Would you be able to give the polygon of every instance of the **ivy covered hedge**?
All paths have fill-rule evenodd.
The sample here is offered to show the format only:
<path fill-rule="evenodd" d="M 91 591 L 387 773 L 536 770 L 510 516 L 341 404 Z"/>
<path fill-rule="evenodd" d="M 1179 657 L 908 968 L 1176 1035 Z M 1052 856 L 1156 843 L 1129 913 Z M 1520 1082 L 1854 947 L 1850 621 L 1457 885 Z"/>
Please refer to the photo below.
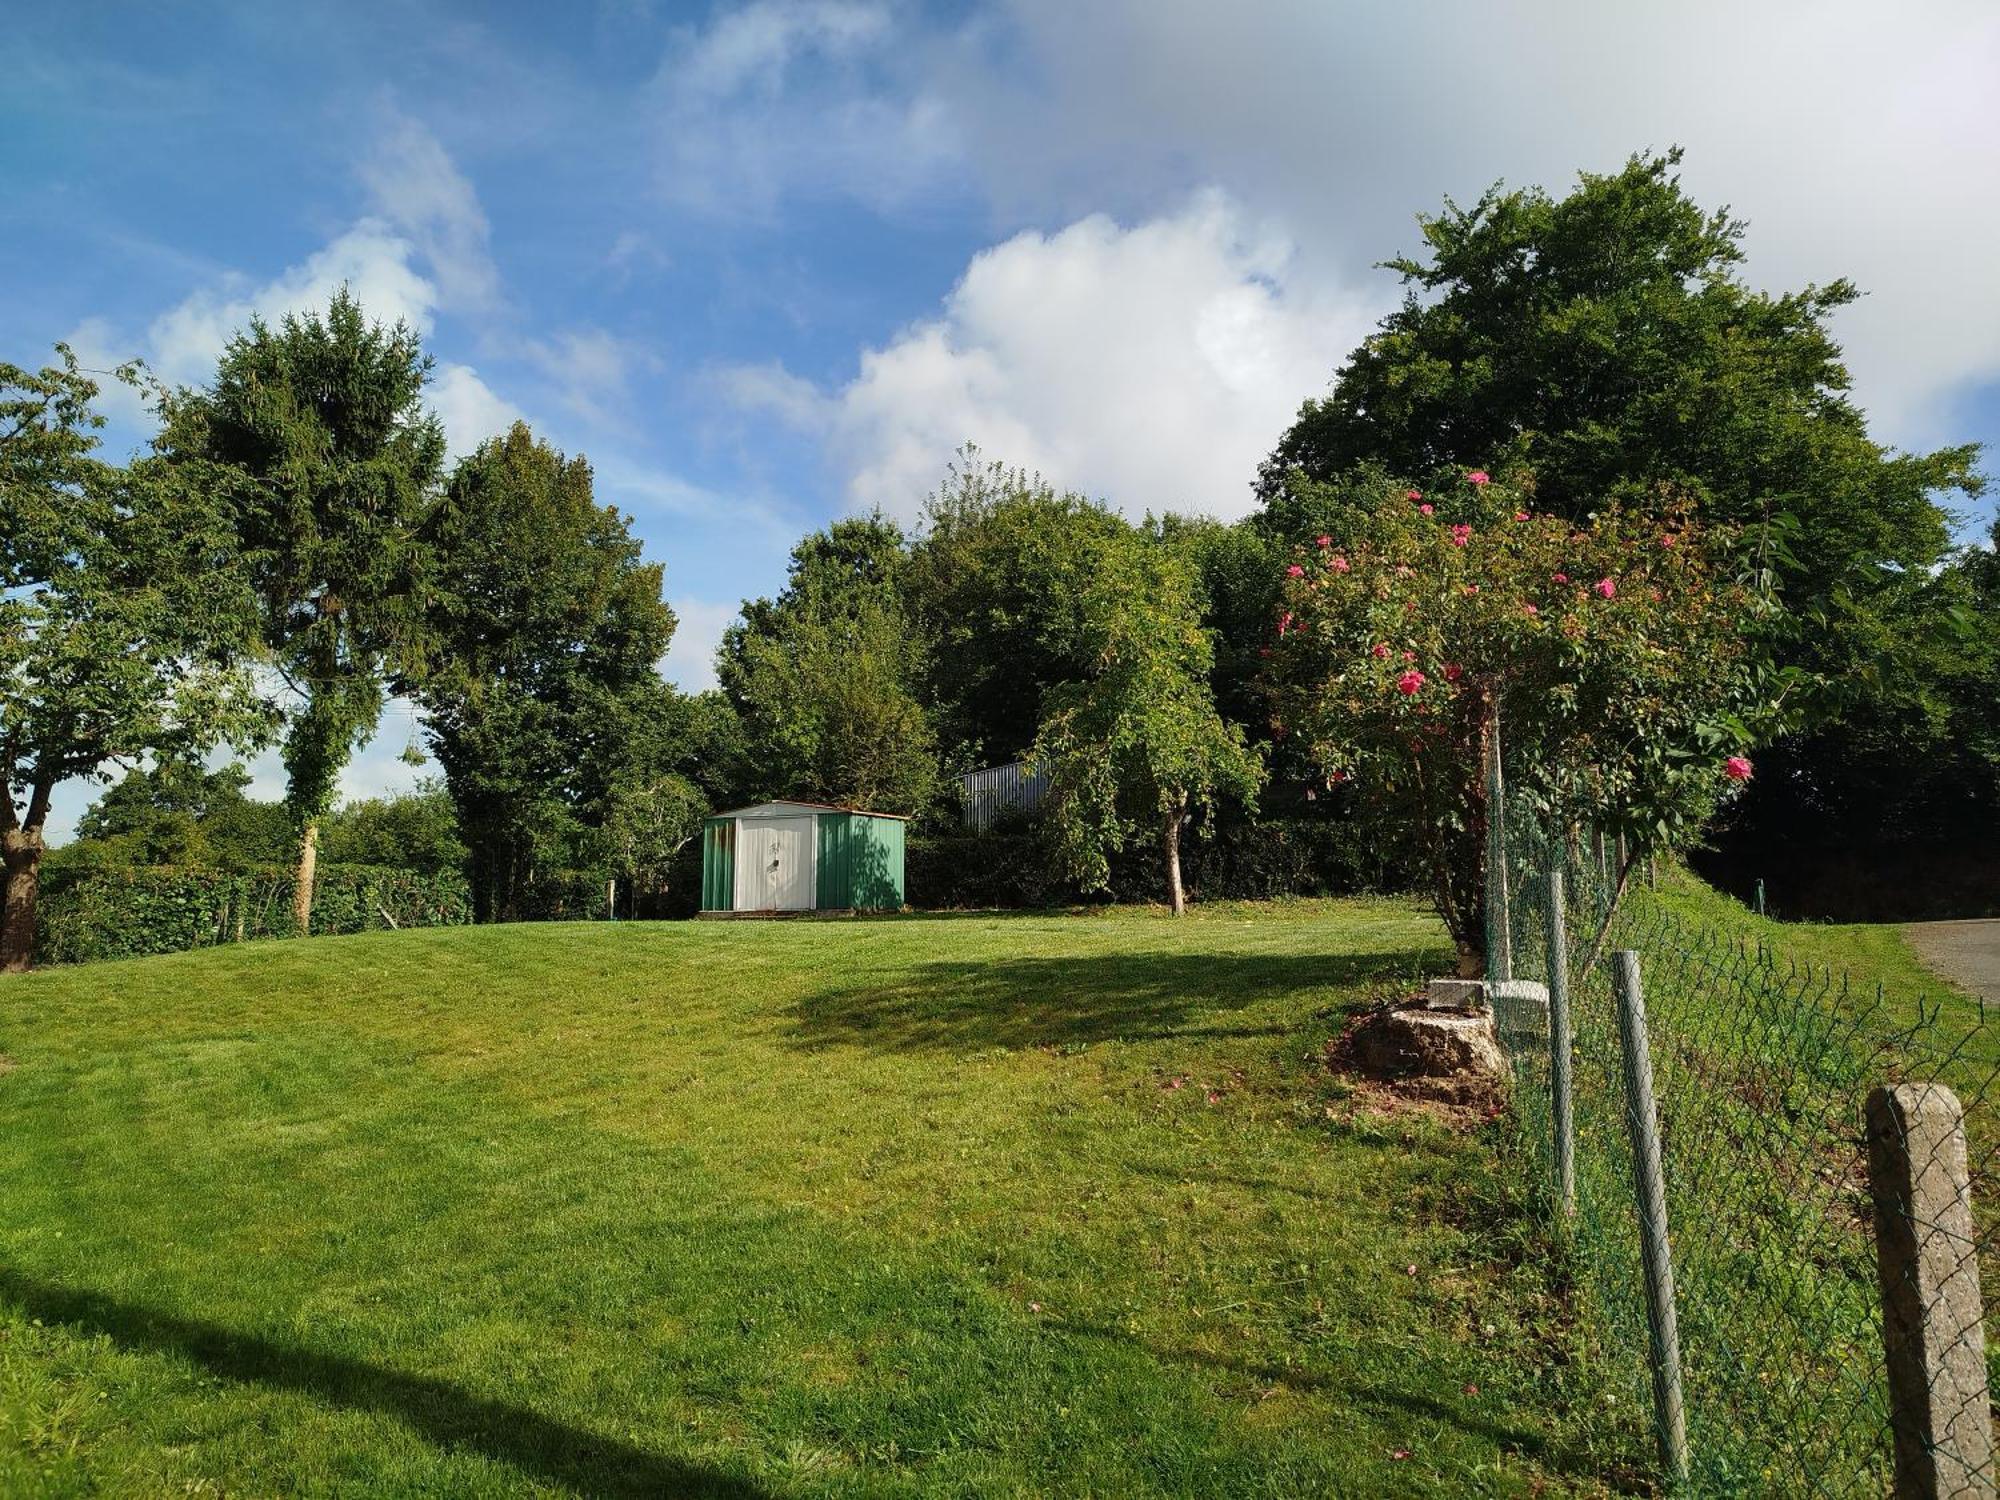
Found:
<path fill-rule="evenodd" d="M 37 961 L 44 964 L 82 962 L 174 952 L 251 939 L 298 936 L 292 913 L 293 874 L 288 870 L 266 869 L 237 873 L 195 868 L 143 867 L 120 870 L 57 872 L 45 883 L 37 913 Z M 470 891 L 457 873 L 427 874 L 386 867 L 335 864 L 320 867 L 315 884 L 313 933 L 325 935 L 398 927 L 461 925 L 471 921 Z"/>
<path fill-rule="evenodd" d="M 1375 844 L 1354 821 L 1322 819 L 1275 819 L 1227 824 L 1211 836 L 1186 840 L 1182 846 L 1184 880 L 1193 899 L 1221 900 L 1376 893 L 1413 888 L 1406 859 Z M 1031 831 L 911 838 L 907 852 L 906 887 L 911 905 L 921 908 L 1031 907 L 1068 904 L 1087 899 L 1148 903 L 1164 899 L 1163 857 L 1149 846 L 1133 846 L 1113 860 L 1110 891 L 1089 897 L 1054 877 L 1039 838 Z"/>

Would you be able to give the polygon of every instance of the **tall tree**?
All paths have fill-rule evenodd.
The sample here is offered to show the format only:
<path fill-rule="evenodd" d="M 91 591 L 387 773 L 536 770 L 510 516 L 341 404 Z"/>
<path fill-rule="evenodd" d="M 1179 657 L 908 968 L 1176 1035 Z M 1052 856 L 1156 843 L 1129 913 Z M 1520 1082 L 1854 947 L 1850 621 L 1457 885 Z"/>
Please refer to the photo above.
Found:
<path fill-rule="evenodd" d="M 436 651 L 423 680 L 413 684 L 424 712 L 429 745 L 443 769 L 467 847 L 477 914 L 482 921 L 517 916 L 538 872 L 582 857 L 582 847 L 634 784 L 649 789 L 674 770 L 670 730 L 684 710 L 656 670 L 676 628 L 673 613 L 661 597 L 662 567 L 645 561 L 625 515 L 595 503 L 591 467 L 580 457 L 565 457 L 518 423 L 456 467 L 431 530 L 441 567 L 424 628 Z"/>
<path fill-rule="evenodd" d="M 1053 641 L 1058 619 L 1070 608 L 1066 582 L 1072 559 L 1125 529 L 1125 522 L 1102 505 L 1055 489 L 1037 477 L 984 458 L 969 444 L 955 458 L 940 489 L 927 499 L 922 529 L 899 586 L 919 642 L 918 695 L 936 719 L 940 740 L 973 767 L 1018 759 L 1033 742 L 1042 723 L 1044 691 L 1074 671 Z"/>
<path fill-rule="evenodd" d="M 446 453 L 442 429 L 420 400 L 430 366 L 414 330 L 373 323 L 344 289 L 334 296 L 326 315 L 287 316 L 275 330 L 256 318 L 226 346 L 212 386 L 178 392 L 167 404 L 159 449 L 171 462 L 217 464 L 239 477 L 227 490 L 260 605 L 262 637 L 293 698 L 282 746 L 288 779 L 286 801 L 299 838 L 295 912 L 300 932 L 309 931 L 319 826 L 331 808 L 342 769 L 377 726 L 389 674 L 412 670 L 421 659 L 419 591 L 426 558 L 423 529 Z"/>
<path fill-rule="evenodd" d="M 1123 526 L 1068 562 L 1063 620 L 1048 639 L 1070 661 L 1072 675 L 1044 690 L 1042 724 L 1028 759 L 1050 779 L 1043 820 L 1063 873 L 1094 889 L 1109 883 L 1109 862 L 1138 828 L 1151 829 L 1159 839 L 1168 900 L 1176 916 L 1185 910 L 1180 854 L 1184 830 L 1197 812 L 1211 813 L 1220 795 L 1252 803 L 1264 773 L 1238 728 L 1218 713 L 1210 684 L 1214 647 L 1201 621 L 1202 597 L 1197 569 L 1189 557 L 1145 533 Z"/>
<path fill-rule="evenodd" d="M 898 590 L 907 557 L 901 530 L 879 516 L 844 520 L 801 541 L 793 551 L 786 587 L 776 599 L 753 600 L 726 633 L 717 658 L 721 687 L 741 717 L 752 781 L 744 789 L 750 796 L 787 796 L 910 814 L 925 810 L 937 791 L 939 767 L 931 725 L 913 690 L 921 658 Z"/>
<path fill-rule="evenodd" d="M 58 345 L 62 363 L 33 372 L 0 363 L 0 621 L 0 856 L 5 856 L 0 915 L 0 969 L 19 970 L 31 962 L 46 822 L 55 786 L 145 757 L 195 756 L 220 738 L 254 741 L 260 720 L 241 661 L 251 622 L 232 527 L 211 501 L 209 486 L 146 460 L 123 470 L 97 459 L 95 387 L 67 349 Z"/>
<path fill-rule="evenodd" d="M 1801 799 L 1857 777 L 1885 792 L 1901 782 L 1910 757 L 1957 758 L 1958 748 L 1936 731 L 1955 692 L 1949 658 L 1930 643 L 1965 631 L 1932 575 L 1950 552 L 1950 523 L 1939 499 L 1981 493 L 1975 446 L 1898 454 L 1871 440 L 1828 320 L 1859 293 L 1844 280 L 1773 296 L 1743 282 L 1744 222 L 1700 207 L 1681 190 L 1677 152 L 1637 156 L 1611 175 L 1584 174 L 1570 195 L 1498 190 L 1420 221 L 1427 255 L 1388 262 L 1407 284 L 1406 300 L 1348 358 L 1325 397 L 1309 400 L 1262 468 L 1257 488 L 1268 518 L 1295 541 L 1313 536 L 1312 482 L 1331 480 L 1362 463 L 1380 466 L 1428 492 L 1476 465 L 1534 474 L 1536 507 L 1578 522 L 1608 503 L 1655 514 L 1685 504 L 1710 525 L 1730 525 L 1771 575 L 1790 624 L 1773 642 L 1782 661 L 1815 674 L 1829 688 L 1809 721 L 1766 759 L 1791 774 L 1760 777 L 1742 811 L 1770 798 Z M 1905 725 L 1905 736 L 1871 752 L 1867 721 Z"/>

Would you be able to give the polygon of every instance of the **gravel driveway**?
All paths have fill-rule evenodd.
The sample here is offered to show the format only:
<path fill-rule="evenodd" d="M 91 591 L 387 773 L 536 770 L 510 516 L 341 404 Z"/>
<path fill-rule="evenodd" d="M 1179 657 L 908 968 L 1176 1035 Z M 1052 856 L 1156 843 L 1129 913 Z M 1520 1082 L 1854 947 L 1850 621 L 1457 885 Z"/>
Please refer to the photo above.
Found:
<path fill-rule="evenodd" d="M 1973 920 L 1925 922 L 1905 925 L 1904 932 L 1926 964 L 1936 972 L 1985 997 L 1988 1002 L 2000 1003 L 2000 918 Z"/>

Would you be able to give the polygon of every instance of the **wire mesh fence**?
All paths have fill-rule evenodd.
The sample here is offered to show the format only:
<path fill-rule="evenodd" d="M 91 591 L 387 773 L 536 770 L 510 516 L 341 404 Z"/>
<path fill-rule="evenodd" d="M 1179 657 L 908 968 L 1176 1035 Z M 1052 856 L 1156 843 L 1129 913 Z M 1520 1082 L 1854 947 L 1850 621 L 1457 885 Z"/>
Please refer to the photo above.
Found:
<path fill-rule="evenodd" d="M 2000 1032 L 1962 999 L 1896 995 L 1789 957 L 1766 939 L 1696 924 L 1674 899 L 1683 876 L 1631 857 L 1621 898 L 1618 845 L 1581 830 L 1553 836 L 1518 814 L 1507 818 L 1504 857 L 1506 944 L 1489 943 L 1514 978 L 1548 983 L 1553 952 L 1566 958 L 1569 1051 L 1557 1058 L 1538 1010 L 1495 1006 L 1515 1064 L 1517 1109 L 1557 1245 L 1573 1285 L 1579 1342 L 1600 1369 L 1608 1423 L 1622 1430 L 1636 1464 L 1673 1479 L 1671 1454 L 1652 1461 L 1657 1347 L 1648 1316 L 1641 1210 L 1613 953 L 1637 954 L 1676 1300 L 1688 1491 L 1715 1494 L 1854 1495 L 1994 1492 L 1980 1281 L 1989 1302 L 2000 1289 L 2000 1139 L 1994 1127 Z M 1566 1195 L 1557 1083 L 1565 1062 L 1573 1137 Z M 1947 1471 L 1927 1489 L 1907 1469 L 1926 1454 Z M 1551 871 L 1563 876 L 1558 908 L 1551 912 Z M 1912 1415 L 1913 1379 L 1929 1409 Z M 1871 1120 L 1878 1162 L 1871 1185 Z M 1909 1179 L 1897 1196 L 1896 1161 Z"/>

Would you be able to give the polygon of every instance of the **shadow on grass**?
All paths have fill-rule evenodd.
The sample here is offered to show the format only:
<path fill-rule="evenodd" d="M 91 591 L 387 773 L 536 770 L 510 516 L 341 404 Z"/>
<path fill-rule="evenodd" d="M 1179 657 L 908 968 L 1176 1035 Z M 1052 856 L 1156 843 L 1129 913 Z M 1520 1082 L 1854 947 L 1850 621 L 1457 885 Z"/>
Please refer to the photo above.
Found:
<path fill-rule="evenodd" d="M 1361 1408 L 1383 1414 L 1401 1413 L 1450 1425 L 1508 1452 L 1523 1455 L 1546 1467 L 1574 1477 L 1604 1478 L 1595 1458 L 1519 1425 L 1490 1418 L 1461 1405 L 1416 1392 L 1393 1389 L 1329 1373 L 1315 1373 L 1259 1360 L 1187 1348 L 1167 1348 L 1118 1328 L 1090 1323 L 1069 1323 L 1063 1333 L 1128 1345 L 1160 1361 L 1190 1364 L 1264 1385 L 1337 1396 Z"/>
<path fill-rule="evenodd" d="M 245 1334 L 90 1292 L 63 1288 L 0 1268 L 0 1295 L 34 1318 L 105 1336 L 126 1350 L 187 1358 L 218 1377 L 304 1394 L 320 1401 L 397 1419 L 441 1449 L 470 1449 L 548 1483 L 604 1500 L 670 1495 L 729 1500 L 761 1500 L 770 1493 L 754 1483 L 573 1427 L 524 1408 L 470 1394 L 449 1383 Z"/>
<path fill-rule="evenodd" d="M 886 985 L 847 983 L 804 998 L 794 1010 L 798 1039 L 807 1047 L 846 1043 L 894 1051 L 933 1050 L 960 1052 L 998 1047 L 1014 1049 L 1124 1039 L 1282 1035 L 1297 1028 L 1292 1024 L 1228 1024 L 1223 1017 L 1267 998 L 1306 989 L 1410 976 L 1433 953 L 1413 948 L 1383 953 L 1332 955 L 1247 955 L 1147 952 L 1079 957 L 933 961 Z"/>

